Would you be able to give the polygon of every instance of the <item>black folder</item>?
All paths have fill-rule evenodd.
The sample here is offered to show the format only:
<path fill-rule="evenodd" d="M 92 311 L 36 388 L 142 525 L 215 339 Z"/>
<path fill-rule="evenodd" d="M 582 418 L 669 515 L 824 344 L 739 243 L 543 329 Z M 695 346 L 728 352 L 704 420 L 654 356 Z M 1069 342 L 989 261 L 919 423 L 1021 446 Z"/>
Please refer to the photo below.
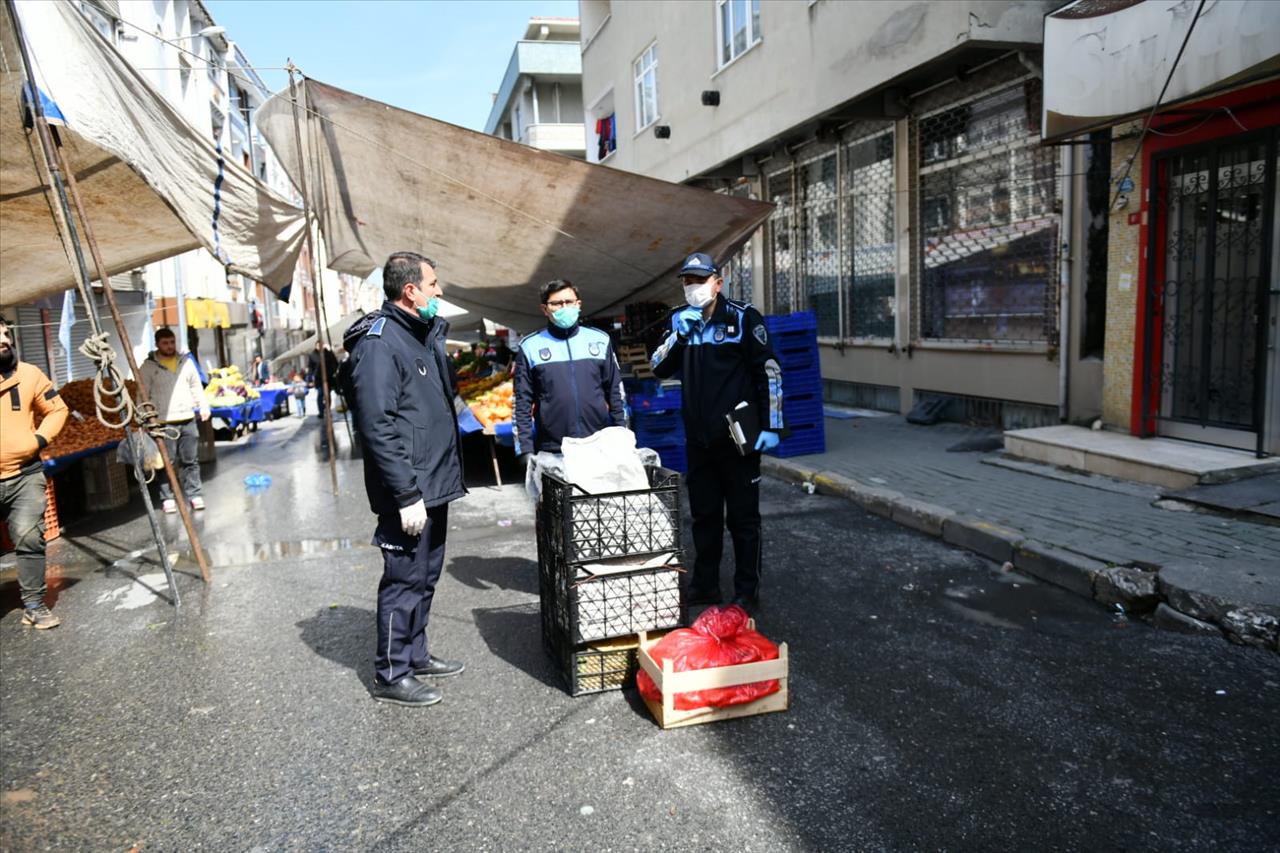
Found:
<path fill-rule="evenodd" d="M 761 430 L 759 415 L 757 407 L 746 401 L 742 401 L 731 412 L 725 415 L 730 437 L 733 441 L 740 455 L 744 456 L 755 451 L 755 446 Z"/>

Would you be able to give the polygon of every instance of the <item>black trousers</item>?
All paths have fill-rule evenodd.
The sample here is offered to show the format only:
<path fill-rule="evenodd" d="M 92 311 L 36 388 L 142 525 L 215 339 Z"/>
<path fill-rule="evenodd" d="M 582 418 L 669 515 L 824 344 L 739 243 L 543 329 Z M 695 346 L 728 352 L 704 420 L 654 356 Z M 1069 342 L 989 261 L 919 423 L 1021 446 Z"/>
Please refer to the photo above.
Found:
<path fill-rule="evenodd" d="M 708 448 L 689 443 L 687 449 L 688 470 L 686 478 L 692 517 L 693 536 L 696 554 L 690 593 L 695 598 L 718 598 L 720 589 L 719 581 L 724 529 L 727 525 L 732 540 L 735 560 L 734 595 L 753 599 L 759 593 L 761 574 L 761 527 L 759 507 L 760 453 L 739 455 L 734 445 L 728 440 Z"/>
<path fill-rule="evenodd" d="M 427 626 L 435 589 L 444 564 L 448 508 L 446 504 L 427 510 L 427 523 L 419 537 L 408 536 L 401 528 L 399 516 L 380 516 L 372 544 L 381 547 L 385 569 L 378 590 L 375 666 L 377 680 L 382 683 L 395 683 L 428 661 Z"/>

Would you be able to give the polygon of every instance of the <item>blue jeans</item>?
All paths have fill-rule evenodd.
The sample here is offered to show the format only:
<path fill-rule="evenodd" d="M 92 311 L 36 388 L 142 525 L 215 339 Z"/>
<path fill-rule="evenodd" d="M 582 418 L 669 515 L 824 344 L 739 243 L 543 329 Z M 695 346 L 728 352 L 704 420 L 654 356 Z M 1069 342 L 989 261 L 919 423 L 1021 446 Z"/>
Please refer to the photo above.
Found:
<path fill-rule="evenodd" d="M 165 425 L 178 430 L 178 437 L 174 439 L 165 439 L 170 458 L 177 471 L 185 498 L 189 500 L 201 494 L 202 484 L 198 459 L 199 437 L 199 429 L 195 419 Z M 162 500 L 171 500 L 175 497 L 167 476 L 162 473 L 156 477 L 159 484 L 159 492 Z"/>

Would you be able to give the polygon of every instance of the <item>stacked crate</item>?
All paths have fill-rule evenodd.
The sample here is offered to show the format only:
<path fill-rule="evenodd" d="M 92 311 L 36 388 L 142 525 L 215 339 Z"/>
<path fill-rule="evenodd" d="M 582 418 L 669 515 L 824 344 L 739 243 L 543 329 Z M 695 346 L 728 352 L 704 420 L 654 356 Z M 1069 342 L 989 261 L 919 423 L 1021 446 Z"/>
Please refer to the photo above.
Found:
<path fill-rule="evenodd" d="M 538 511 L 539 587 L 543 644 L 562 674 L 571 696 L 623 687 L 635 676 L 639 632 L 667 629 L 683 623 L 685 613 L 680 591 L 680 519 L 679 475 L 667 468 L 649 468 L 650 489 L 592 495 L 550 474 L 544 474 L 542 499 Z"/>
<path fill-rule="evenodd" d="M 621 372 L 625 378 L 648 379 L 653 379 L 654 377 L 645 346 L 637 343 L 624 343 L 617 348 L 617 355 Z"/>
<path fill-rule="evenodd" d="M 637 446 L 651 448 L 659 454 L 664 467 L 683 473 L 687 470 L 686 439 L 681 409 L 681 392 L 678 387 L 666 387 L 658 384 L 651 393 L 637 393 L 629 395 L 629 403 L 631 411 L 631 426 L 636 435 Z"/>
<path fill-rule="evenodd" d="M 781 458 L 825 452 L 825 440 L 821 374 L 820 374 L 816 316 L 813 312 L 797 312 L 787 315 L 771 315 L 764 318 L 775 354 L 779 361 L 783 376 L 783 415 L 790 434 L 771 454 Z"/>

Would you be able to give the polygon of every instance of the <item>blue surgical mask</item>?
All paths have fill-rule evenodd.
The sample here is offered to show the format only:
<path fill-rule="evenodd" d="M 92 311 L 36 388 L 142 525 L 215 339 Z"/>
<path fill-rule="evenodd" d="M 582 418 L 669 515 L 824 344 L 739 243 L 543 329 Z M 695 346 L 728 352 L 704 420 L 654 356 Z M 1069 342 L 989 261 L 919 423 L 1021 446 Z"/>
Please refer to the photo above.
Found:
<path fill-rule="evenodd" d="M 572 328 L 579 321 L 580 309 L 578 306 L 565 306 L 554 311 L 551 316 L 552 322 L 558 327 L 566 330 Z"/>
<path fill-rule="evenodd" d="M 433 297 L 428 300 L 427 306 L 417 306 L 418 315 L 424 320 L 429 321 L 437 315 L 439 308 L 439 298 Z"/>

